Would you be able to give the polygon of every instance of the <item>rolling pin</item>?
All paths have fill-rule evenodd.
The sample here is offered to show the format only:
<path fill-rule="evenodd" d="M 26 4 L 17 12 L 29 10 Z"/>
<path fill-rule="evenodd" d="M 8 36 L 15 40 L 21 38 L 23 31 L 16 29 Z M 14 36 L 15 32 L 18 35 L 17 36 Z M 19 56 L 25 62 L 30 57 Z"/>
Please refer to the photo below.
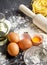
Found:
<path fill-rule="evenodd" d="M 40 14 L 36 14 L 31 11 L 30 9 L 25 6 L 26 5 L 21 4 L 19 7 L 19 11 L 20 10 L 25 14 L 33 19 L 33 23 L 42 30 L 47 33 L 47 18 Z"/>

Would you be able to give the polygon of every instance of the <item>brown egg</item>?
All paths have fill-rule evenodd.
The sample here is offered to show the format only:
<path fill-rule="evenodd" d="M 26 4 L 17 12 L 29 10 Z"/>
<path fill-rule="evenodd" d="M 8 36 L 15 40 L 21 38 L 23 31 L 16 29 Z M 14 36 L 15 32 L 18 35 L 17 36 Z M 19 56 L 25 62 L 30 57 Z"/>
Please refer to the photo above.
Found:
<path fill-rule="evenodd" d="M 19 42 L 20 39 L 18 34 L 13 32 L 10 32 L 7 37 L 9 38 L 7 39 L 11 42 L 15 42 L 15 43 Z"/>
<path fill-rule="evenodd" d="M 20 49 L 25 50 L 31 47 L 32 47 L 32 42 L 28 39 L 21 39 L 23 40 L 19 41 L 18 46 L 19 44 Z"/>
<path fill-rule="evenodd" d="M 19 52 L 19 47 L 15 42 L 14 44 L 13 42 L 9 44 L 7 48 L 8 53 L 12 56 L 17 56 Z"/>
<path fill-rule="evenodd" d="M 31 39 L 30 35 L 26 32 L 23 34 L 23 38 L 30 39 L 31 41 Z"/>

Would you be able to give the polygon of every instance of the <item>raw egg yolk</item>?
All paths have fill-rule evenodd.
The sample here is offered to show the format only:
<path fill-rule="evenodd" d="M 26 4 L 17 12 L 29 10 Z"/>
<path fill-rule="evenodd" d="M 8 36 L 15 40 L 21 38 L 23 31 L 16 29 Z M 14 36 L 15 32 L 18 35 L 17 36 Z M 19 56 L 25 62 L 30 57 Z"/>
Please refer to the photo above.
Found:
<path fill-rule="evenodd" d="M 37 36 L 36 36 L 32 38 L 32 41 L 36 43 L 40 42 L 42 40 Z"/>

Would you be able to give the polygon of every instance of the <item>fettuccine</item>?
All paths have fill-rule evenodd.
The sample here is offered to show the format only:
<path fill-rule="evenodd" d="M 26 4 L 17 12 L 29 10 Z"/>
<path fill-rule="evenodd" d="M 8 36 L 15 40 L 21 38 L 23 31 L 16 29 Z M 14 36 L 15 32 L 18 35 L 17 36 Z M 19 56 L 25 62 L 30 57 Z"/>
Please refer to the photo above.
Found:
<path fill-rule="evenodd" d="M 39 14 L 41 14 L 45 16 L 46 18 L 47 16 L 47 0 L 34 0 L 32 5 L 32 9 L 34 13 Z"/>

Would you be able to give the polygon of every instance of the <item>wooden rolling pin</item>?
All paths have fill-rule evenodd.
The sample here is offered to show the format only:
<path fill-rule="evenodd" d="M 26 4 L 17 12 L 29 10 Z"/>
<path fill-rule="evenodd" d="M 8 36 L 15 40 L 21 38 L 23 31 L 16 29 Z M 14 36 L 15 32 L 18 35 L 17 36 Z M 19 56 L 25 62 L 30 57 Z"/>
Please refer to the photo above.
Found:
<path fill-rule="evenodd" d="M 30 9 L 25 6 L 26 5 L 21 4 L 19 7 L 19 11 L 20 10 L 25 14 L 33 19 L 33 23 L 45 32 L 47 33 L 47 17 L 46 19 L 43 15 L 39 14 L 34 14 Z"/>

